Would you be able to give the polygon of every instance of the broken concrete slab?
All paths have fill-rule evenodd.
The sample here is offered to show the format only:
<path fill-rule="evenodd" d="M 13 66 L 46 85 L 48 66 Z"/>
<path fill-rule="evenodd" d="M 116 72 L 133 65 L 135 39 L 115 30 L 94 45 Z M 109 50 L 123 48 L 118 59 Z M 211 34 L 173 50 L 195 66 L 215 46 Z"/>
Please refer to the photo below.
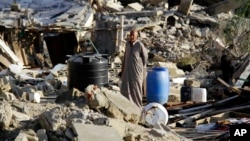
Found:
<path fill-rule="evenodd" d="M 123 141 L 122 137 L 119 134 L 114 128 L 106 126 L 95 125 L 79 123 L 73 123 L 73 130 L 74 132 L 77 136 L 77 140 L 80 141 L 115 141 Z"/>
<path fill-rule="evenodd" d="M 16 121 L 27 121 L 32 119 L 29 115 L 16 111 L 13 110 L 12 112 L 13 116 L 12 118 Z"/>
<path fill-rule="evenodd" d="M 23 130 L 19 132 L 19 133 L 15 139 L 15 141 L 39 141 L 39 139 L 36 135 L 35 131 L 34 131 L 31 129 L 26 129 L 28 130 Z"/>
<path fill-rule="evenodd" d="M 109 1 L 104 5 L 105 9 L 107 9 L 114 12 L 121 12 L 124 7 L 121 5 L 117 3 L 111 2 L 113 1 Z"/>
<path fill-rule="evenodd" d="M 0 126 L 1 124 L 0 128 L 3 129 L 7 128 L 9 127 L 11 123 L 10 124 L 13 115 L 11 105 L 9 103 L 2 99 L 0 99 Z"/>
<path fill-rule="evenodd" d="M 140 11 L 144 8 L 140 3 L 136 2 L 135 3 L 131 3 L 126 6 L 136 11 Z"/>
<path fill-rule="evenodd" d="M 94 109 L 98 111 L 103 108 L 107 110 L 107 116 L 114 118 L 121 119 L 131 122 L 136 123 L 140 120 L 139 119 L 141 112 L 140 108 L 136 106 L 136 105 L 132 103 L 118 91 L 110 90 L 108 88 L 104 87 L 99 88 L 99 87 L 94 85 L 90 85 L 86 88 L 85 92 L 85 96 L 87 100 L 89 106 Z"/>
<path fill-rule="evenodd" d="M 169 73 L 170 77 L 174 77 L 172 78 L 176 77 L 180 77 L 185 75 L 184 71 L 180 69 L 178 69 L 175 63 L 171 62 L 156 62 L 154 65 L 154 67 L 166 67 L 169 71 Z"/>

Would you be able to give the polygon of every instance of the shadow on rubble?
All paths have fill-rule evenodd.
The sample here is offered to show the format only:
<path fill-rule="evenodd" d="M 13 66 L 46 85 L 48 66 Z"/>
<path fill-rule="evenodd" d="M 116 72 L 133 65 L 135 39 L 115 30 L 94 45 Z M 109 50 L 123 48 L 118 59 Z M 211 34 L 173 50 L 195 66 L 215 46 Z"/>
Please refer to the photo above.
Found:
<path fill-rule="evenodd" d="M 18 121 L 18 122 L 16 121 L 11 123 L 9 127 L 4 129 L 0 129 L 0 141 L 14 141 L 16 138 L 20 133 L 20 131 L 24 130 L 28 130 L 31 129 L 35 131 L 36 131 L 41 128 L 40 124 L 36 121 L 38 120 L 30 120 L 26 121 Z"/>
<path fill-rule="evenodd" d="M 68 101 L 72 102 L 73 101 L 77 104 L 85 104 L 85 100 L 84 93 L 75 88 L 71 88 L 73 89 L 66 90 L 59 94 L 56 99 L 55 102 L 59 104 L 62 103 L 68 102 Z"/>

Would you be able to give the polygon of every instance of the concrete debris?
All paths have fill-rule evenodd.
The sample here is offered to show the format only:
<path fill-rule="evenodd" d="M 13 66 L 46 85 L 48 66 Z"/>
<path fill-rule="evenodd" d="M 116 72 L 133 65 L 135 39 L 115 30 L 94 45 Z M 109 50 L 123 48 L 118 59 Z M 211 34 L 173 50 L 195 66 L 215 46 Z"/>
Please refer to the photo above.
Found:
<path fill-rule="evenodd" d="M 32 119 L 29 115 L 25 114 L 24 113 L 13 110 L 12 113 L 13 114 L 12 117 L 15 121 L 27 121 Z"/>
<path fill-rule="evenodd" d="M 127 7 L 132 9 L 136 11 L 140 11 L 144 9 L 144 8 L 140 3 L 136 2 L 137 3 L 131 3 L 127 5 Z"/>
<path fill-rule="evenodd" d="M 39 141 L 48 141 L 48 137 L 46 133 L 46 130 L 44 129 L 41 129 L 37 130 L 36 134 L 38 138 Z"/>
<path fill-rule="evenodd" d="M 116 12 L 121 12 L 124 7 L 121 5 L 117 3 L 111 2 L 113 1 L 109 1 L 104 5 L 105 9 L 109 10 L 107 11 Z"/>
<path fill-rule="evenodd" d="M 7 46 L 5 42 L 1 39 L 0 40 L 0 46 L 2 51 L 3 49 L 3 51 L 8 53 L 8 54 L 11 58 L 13 62 L 20 66 L 22 68 L 24 64 L 23 63 L 15 54 L 10 48 L 10 47 Z"/>
<path fill-rule="evenodd" d="M 101 141 L 105 140 L 114 141 L 122 141 L 122 138 L 114 128 L 106 126 L 94 125 L 88 124 L 84 124 L 74 123 L 73 125 L 73 129 L 74 131 L 77 135 L 77 140 L 80 141 L 88 140 L 95 141 Z M 96 130 L 97 129 L 99 130 Z M 106 136 L 103 136 L 104 135 Z"/>
<path fill-rule="evenodd" d="M 25 140 L 30 141 L 39 141 L 39 139 L 36 135 L 36 134 L 33 130 L 27 129 L 29 130 L 24 130 L 20 131 L 20 132 L 16 138 L 15 141 L 27 141 Z"/>
<path fill-rule="evenodd" d="M 12 112 L 11 105 L 7 102 L 5 100 L 1 99 L 0 104 L 0 121 L 1 129 L 4 129 L 9 127 L 10 126 L 13 113 Z"/>
<path fill-rule="evenodd" d="M 95 109 L 100 112 L 100 109 L 103 108 L 107 110 L 107 115 L 113 118 L 121 119 L 125 119 L 124 120 L 136 123 L 139 121 L 140 113 L 141 112 L 139 108 L 135 105 L 132 104 L 120 93 L 119 92 L 110 90 L 104 87 L 100 88 L 94 85 L 90 85 L 86 88 L 85 92 L 85 96 L 87 99 L 89 107 Z"/>

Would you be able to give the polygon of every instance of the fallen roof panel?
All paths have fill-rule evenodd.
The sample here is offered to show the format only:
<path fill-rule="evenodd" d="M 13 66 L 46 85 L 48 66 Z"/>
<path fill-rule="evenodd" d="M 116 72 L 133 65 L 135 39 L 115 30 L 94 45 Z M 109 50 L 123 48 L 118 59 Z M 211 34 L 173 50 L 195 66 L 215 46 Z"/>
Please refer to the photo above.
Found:
<path fill-rule="evenodd" d="M 5 1 L 0 3 L 0 25 L 9 28 L 14 28 L 18 26 L 20 27 L 38 29 L 38 28 L 45 29 L 51 28 L 51 26 L 54 27 L 71 28 L 71 29 L 75 28 L 75 30 L 79 29 L 82 25 L 86 25 L 82 22 L 86 21 L 85 18 L 90 13 L 92 13 L 92 9 L 88 5 L 88 3 L 83 1 L 79 3 L 73 1 L 65 0 L 19 0 L 18 3 L 8 2 L 10 1 Z M 12 5 L 17 5 L 15 10 L 11 9 Z M 16 25 L 18 20 L 20 20 L 20 25 Z"/>

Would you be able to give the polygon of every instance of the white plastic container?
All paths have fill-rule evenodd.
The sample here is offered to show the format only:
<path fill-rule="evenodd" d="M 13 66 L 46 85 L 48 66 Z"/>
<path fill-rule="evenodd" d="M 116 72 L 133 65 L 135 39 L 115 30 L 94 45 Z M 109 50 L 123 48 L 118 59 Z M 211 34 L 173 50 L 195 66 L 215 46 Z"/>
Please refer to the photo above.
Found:
<path fill-rule="evenodd" d="M 207 102 L 207 92 L 206 88 L 199 88 L 193 87 L 192 89 L 191 100 L 197 102 Z"/>
<path fill-rule="evenodd" d="M 29 101 L 36 103 L 40 103 L 40 94 L 36 92 L 34 93 L 29 93 Z"/>
<path fill-rule="evenodd" d="M 161 104 L 155 102 L 151 102 L 153 103 L 150 103 L 143 107 L 143 109 L 141 115 L 141 122 L 147 126 L 150 127 L 152 127 L 158 123 L 165 124 L 169 123 L 168 122 L 168 117 L 169 119 L 168 115 L 169 116 L 167 111 L 165 107 Z"/>

